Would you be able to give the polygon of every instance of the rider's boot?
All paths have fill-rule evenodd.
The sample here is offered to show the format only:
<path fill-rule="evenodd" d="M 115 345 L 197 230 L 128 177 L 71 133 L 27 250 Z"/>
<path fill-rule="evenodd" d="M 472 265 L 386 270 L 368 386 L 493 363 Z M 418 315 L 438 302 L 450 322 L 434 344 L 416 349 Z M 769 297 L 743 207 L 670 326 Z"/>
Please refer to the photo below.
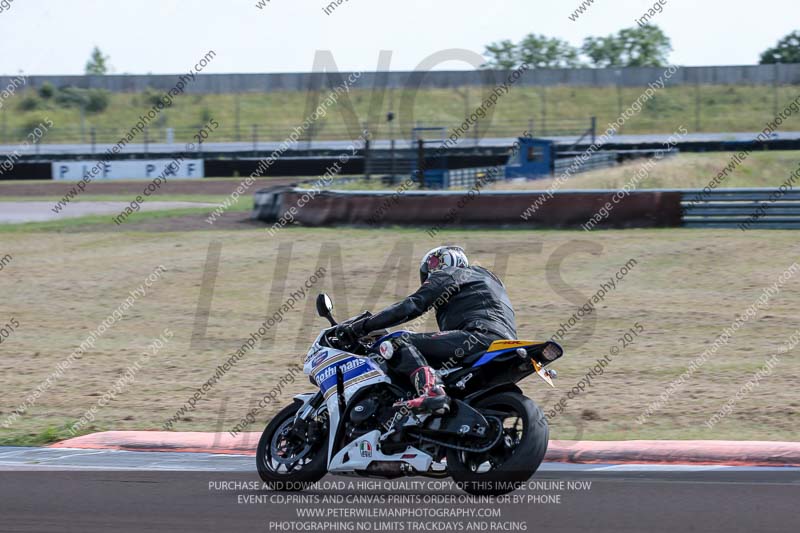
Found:
<path fill-rule="evenodd" d="M 419 411 L 428 412 L 436 414 L 444 414 L 448 412 L 450 400 L 446 393 L 443 385 L 441 381 L 436 375 L 434 370 L 429 366 L 422 366 L 413 372 L 410 377 L 416 389 L 418 396 L 409 400 L 398 403 L 401 405 L 413 411 Z"/>

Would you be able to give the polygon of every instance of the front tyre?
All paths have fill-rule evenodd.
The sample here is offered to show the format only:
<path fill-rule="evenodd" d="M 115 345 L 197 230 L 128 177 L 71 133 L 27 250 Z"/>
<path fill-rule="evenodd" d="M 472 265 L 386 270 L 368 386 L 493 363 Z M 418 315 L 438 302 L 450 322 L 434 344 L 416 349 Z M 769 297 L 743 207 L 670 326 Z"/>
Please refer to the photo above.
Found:
<path fill-rule="evenodd" d="M 481 399 L 473 407 L 484 414 L 490 420 L 495 420 L 495 425 L 499 426 L 501 420 L 503 434 L 495 446 L 488 451 L 479 453 L 448 449 L 447 454 L 448 471 L 456 483 L 468 493 L 478 495 L 498 495 L 505 494 L 517 489 L 535 473 L 545 456 L 549 439 L 549 430 L 547 422 L 540 408 L 530 399 L 516 392 L 504 392 Z"/>
<path fill-rule="evenodd" d="M 303 404 L 298 400 L 280 411 L 266 427 L 258 443 L 256 458 L 258 471 L 261 478 L 271 489 L 289 491 L 299 491 L 320 480 L 327 473 L 327 439 L 328 435 L 327 412 L 302 426 L 295 427 L 295 416 Z"/>

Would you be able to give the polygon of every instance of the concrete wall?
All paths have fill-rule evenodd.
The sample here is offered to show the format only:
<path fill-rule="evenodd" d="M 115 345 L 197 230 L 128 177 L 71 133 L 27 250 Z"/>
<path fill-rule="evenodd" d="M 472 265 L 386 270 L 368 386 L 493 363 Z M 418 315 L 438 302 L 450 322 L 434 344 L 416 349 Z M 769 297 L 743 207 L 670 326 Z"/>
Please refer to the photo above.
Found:
<path fill-rule="evenodd" d="M 611 202 L 616 191 L 559 191 L 525 221 L 520 217 L 545 191 L 482 191 L 479 195 L 466 191 L 422 192 L 410 191 L 397 196 L 384 192 L 360 192 L 322 191 L 300 209 L 296 207 L 308 190 L 286 187 L 278 187 L 259 191 L 255 195 L 254 217 L 270 224 L 280 219 L 293 219 L 305 226 L 367 225 L 395 225 L 428 226 L 433 235 L 447 228 L 469 226 L 509 226 L 577 228 L 591 219 L 607 202 Z M 624 201 L 618 204 L 596 227 L 601 228 L 650 227 L 676 227 L 681 225 L 681 191 L 634 191 Z"/>
<path fill-rule="evenodd" d="M 321 73 L 277 73 L 273 74 L 199 74 L 194 82 L 189 84 L 187 91 L 194 93 L 212 93 L 306 91 L 309 87 L 336 86 L 341 82 Z M 766 65 L 681 67 L 666 81 L 667 85 L 720 84 L 751 85 L 800 84 L 800 64 Z M 619 84 L 630 87 L 644 86 L 656 80 L 664 73 L 665 68 L 641 68 L 615 69 L 536 69 L 525 72 L 516 84 L 526 86 L 607 86 Z M 410 85 L 428 88 L 446 88 L 497 83 L 507 78 L 507 71 L 431 71 L 424 75 L 417 73 L 411 81 L 411 72 L 365 72 L 353 86 L 357 88 L 368 89 L 375 87 L 403 88 Z M 178 75 L 110 75 L 106 76 L 29 76 L 27 85 L 39 88 L 46 80 L 57 86 L 71 85 L 86 88 L 100 87 L 116 92 L 139 92 L 148 87 L 167 90 L 175 85 Z M 12 76 L 0 76 L 0 90 L 10 85 Z M 341 73 L 343 80 L 350 73 Z"/>

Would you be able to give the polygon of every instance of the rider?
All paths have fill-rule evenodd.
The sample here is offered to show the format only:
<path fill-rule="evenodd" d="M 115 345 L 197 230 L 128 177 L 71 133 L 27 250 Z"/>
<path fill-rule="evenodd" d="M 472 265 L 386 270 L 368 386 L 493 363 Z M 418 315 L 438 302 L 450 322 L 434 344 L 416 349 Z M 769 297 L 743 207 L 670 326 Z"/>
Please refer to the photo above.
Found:
<path fill-rule="evenodd" d="M 413 410 L 444 412 L 449 409 L 449 401 L 441 381 L 436 375 L 432 367 L 452 367 L 457 358 L 468 356 L 487 349 L 494 340 L 516 339 L 515 314 L 504 285 L 496 275 L 479 266 L 471 266 L 463 249 L 455 246 L 441 246 L 431 250 L 423 257 L 420 267 L 421 286 L 415 293 L 372 316 L 338 327 L 337 337 L 352 341 L 373 331 L 392 327 L 416 318 L 434 307 L 440 333 L 409 333 L 394 339 L 392 348 L 383 354 L 394 371 L 410 377 L 418 396 L 401 404 Z"/>

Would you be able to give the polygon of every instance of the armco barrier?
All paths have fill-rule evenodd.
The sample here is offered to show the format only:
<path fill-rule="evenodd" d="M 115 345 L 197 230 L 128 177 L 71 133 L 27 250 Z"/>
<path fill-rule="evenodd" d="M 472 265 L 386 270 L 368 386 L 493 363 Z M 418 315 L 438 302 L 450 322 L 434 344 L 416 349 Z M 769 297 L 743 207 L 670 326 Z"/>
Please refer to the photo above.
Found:
<path fill-rule="evenodd" d="M 280 188 L 260 190 L 255 196 L 254 217 L 269 223 L 298 223 L 309 226 L 358 225 L 412 225 L 443 229 L 460 226 L 505 226 L 577 228 L 588 221 L 608 203 L 613 205 L 606 218 L 597 223 L 596 228 L 654 227 L 676 227 L 681 225 L 681 191 L 634 191 L 614 204 L 615 191 L 603 190 L 559 191 L 550 198 L 545 191 L 482 191 L 477 189 L 454 191 L 407 191 L 399 193 L 392 191 L 353 191 L 331 190 L 315 193 L 307 189 L 295 188 Z M 542 205 L 531 214 L 531 206 L 543 196 Z"/>
<path fill-rule="evenodd" d="M 721 189 L 705 192 L 701 190 L 683 191 L 682 205 L 684 213 L 683 224 L 688 227 L 760 229 L 800 229 L 800 190 L 763 188 L 749 188 L 747 189 Z"/>

